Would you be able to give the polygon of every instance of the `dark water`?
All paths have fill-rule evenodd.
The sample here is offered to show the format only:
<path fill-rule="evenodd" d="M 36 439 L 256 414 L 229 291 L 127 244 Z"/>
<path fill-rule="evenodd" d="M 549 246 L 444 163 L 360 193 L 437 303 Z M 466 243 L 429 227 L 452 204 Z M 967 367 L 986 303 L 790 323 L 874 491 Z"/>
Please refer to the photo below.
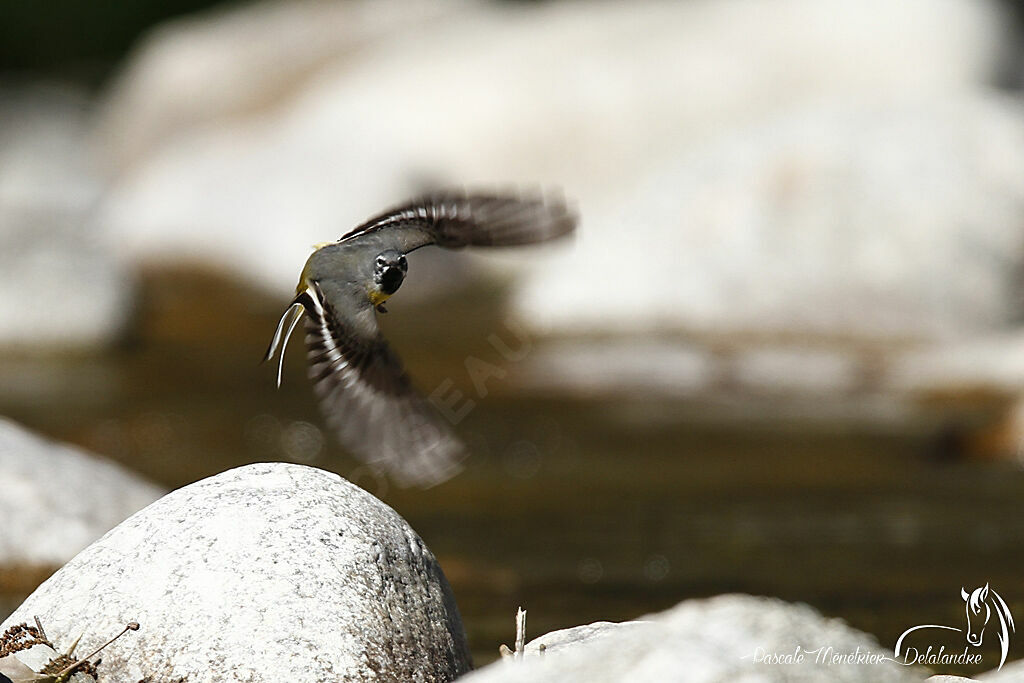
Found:
<path fill-rule="evenodd" d="M 1024 615 L 1023 474 L 1006 463 L 937 462 L 924 456 L 929 434 L 918 427 L 885 432 L 763 424 L 755 429 L 700 420 L 698 407 L 655 400 L 562 399 L 525 395 L 495 379 L 459 428 L 475 452 L 462 476 L 431 490 L 399 490 L 362 475 L 358 465 L 322 436 L 298 344 L 291 347 L 282 390 L 273 390 L 272 368 L 257 365 L 286 297 L 278 302 L 220 278 L 189 270 L 166 270 L 148 275 L 133 339 L 103 356 L 0 359 L 0 411 L 33 428 L 109 456 L 171 488 L 254 460 L 291 459 L 338 471 L 376 493 L 404 516 L 433 549 L 453 585 L 478 665 L 496 657 L 498 644 L 513 640 L 513 615 L 520 604 L 528 609 L 530 634 L 602 619 L 621 620 L 670 607 L 681 599 L 738 591 L 804 602 L 875 635 L 888 648 L 905 628 L 924 623 L 963 625 L 961 589 L 991 583 L 1018 614 Z M 386 330 L 422 388 L 432 388 L 447 378 L 468 395 L 474 393 L 463 362 L 467 354 L 501 364 L 486 336 L 503 328 L 493 292 L 422 306 L 391 302 Z M 1022 653 L 1011 641 L 1011 659 Z M 985 661 L 997 661 L 994 645 Z"/>

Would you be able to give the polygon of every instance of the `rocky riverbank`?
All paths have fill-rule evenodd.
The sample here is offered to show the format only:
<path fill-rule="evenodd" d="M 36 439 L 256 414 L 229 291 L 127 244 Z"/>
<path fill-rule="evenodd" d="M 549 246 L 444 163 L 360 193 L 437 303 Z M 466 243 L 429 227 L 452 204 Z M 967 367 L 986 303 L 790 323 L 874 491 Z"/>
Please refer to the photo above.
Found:
<path fill-rule="evenodd" d="M 423 541 L 394 510 L 335 474 L 297 464 L 263 463 L 233 469 L 172 492 L 125 520 L 66 563 L 3 622 L 0 631 L 39 619 L 52 643 L 70 643 L 81 634 L 81 652 L 87 652 L 132 621 L 142 628 L 104 650 L 98 681 L 307 681 L 352 680 L 450 681 L 470 673 L 471 662 L 461 618 L 443 571 Z M 795 681 L 923 681 L 930 675 L 924 668 L 899 662 L 873 637 L 805 606 L 741 594 L 686 601 L 665 612 L 622 623 L 599 622 L 535 637 L 521 652 L 466 676 L 466 681 Z M 1011 664 L 990 680 L 1013 681 L 1018 668 Z M 80 490 L 77 500 L 117 498 Z M 23 519 L 9 518 L 19 527 L 32 527 Z"/>

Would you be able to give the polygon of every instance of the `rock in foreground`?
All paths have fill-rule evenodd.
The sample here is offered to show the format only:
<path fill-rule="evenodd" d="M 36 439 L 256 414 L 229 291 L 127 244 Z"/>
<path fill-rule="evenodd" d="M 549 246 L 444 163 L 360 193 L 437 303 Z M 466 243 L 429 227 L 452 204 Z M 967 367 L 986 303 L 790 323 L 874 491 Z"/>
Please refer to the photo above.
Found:
<path fill-rule="evenodd" d="M 1018 661 L 1014 662 L 1010 662 L 1001 669 L 988 672 L 979 676 L 978 680 L 987 683 L 1021 683 L 1024 679 L 1024 662 Z"/>
<path fill-rule="evenodd" d="M 300 465 L 264 463 L 231 470 L 171 493 L 123 523 L 77 556 L 28 598 L 3 627 L 40 616 L 51 638 L 62 640 L 87 630 L 80 647 L 87 652 L 131 619 L 140 622 L 142 629 L 104 652 L 100 676 L 117 681 L 247 681 L 391 680 L 448 681 L 470 669 L 462 623 L 446 580 L 429 549 L 397 513 L 367 493 L 333 474 Z"/>
<path fill-rule="evenodd" d="M 529 643 L 523 661 L 502 661 L 485 668 L 464 679 L 467 683 L 498 683 L 584 681 L 591 683 L 616 683 L 630 681 L 684 681 L 688 683 L 748 681 L 769 682 L 838 681 L 873 681 L 877 683 L 923 680 L 922 672 L 879 659 L 890 656 L 872 637 L 852 629 L 839 620 L 824 618 L 808 606 L 788 604 L 778 600 L 740 595 L 726 595 L 704 600 L 687 601 L 668 611 L 638 621 L 619 624 L 594 624 L 550 633 Z M 774 656 L 791 658 L 802 652 L 802 661 L 770 662 Z M 860 662 L 841 661 L 846 655 L 862 658 Z"/>

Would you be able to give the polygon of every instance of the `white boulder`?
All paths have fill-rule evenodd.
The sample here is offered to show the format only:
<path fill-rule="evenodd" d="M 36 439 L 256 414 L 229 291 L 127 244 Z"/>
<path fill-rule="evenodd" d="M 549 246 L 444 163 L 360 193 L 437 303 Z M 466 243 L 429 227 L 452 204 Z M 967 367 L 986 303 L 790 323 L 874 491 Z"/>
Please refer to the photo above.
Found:
<path fill-rule="evenodd" d="M 598 245 L 610 244 L 602 197 L 621 194 L 635 176 L 650 177 L 692 145 L 733 126 L 815 99 L 885 93 L 953 99 L 991 79 L 1002 42 L 1000 15 L 993 3 L 949 0 L 866 1 L 796 0 L 669 3 L 647 0 L 641 3 L 555 3 L 527 6 L 460 4 L 427 12 L 419 5 L 408 15 L 423 21 L 370 21 L 374 1 L 331 10 L 309 3 L 265 5 L 197 19 L 154 34 L 114 90 L 105 125 L 120 137 L 122 150 L 110 160 L 122 169 L 101 213 L 132 258 L 195 257 L 223 265 L 266 287 L 287 292 L 313 243 L 335 238 L 371 214 L 429 185 L 521 182 L 561 186 L 581 203 L 584 234 L 594 230 Z M 649 215 L 616 224 L 641 242 L 673 221 Z M 659 190 L 679 194 L 671 172 Z M 287 43 L 281 55 L 258 46 Z M 395 5 L 386 2 L 379 16 L 392 15 Z"/>
<path fill-rule="evenodd" d="M 664 331 L 718 335 L 812 335 L 822 339 L 917 340 L 958 337 L 1007 326 L 1020 312 L 1017 275 L 1024 260 L 1024 237 L 1019 224 L 1024 204 L 1024 104 L 1013 99 L 979 95 L 935 100 L 902 98 L 812 105 L 718 138 L 668 163 L 646 171 L 637 181 L 589 212 L 575 248 L 525 285 L 516 303 L 522 318 L 559 333 Z"/>
<path fill-rule="evenodd" d="M 73 447 L 52 442 L 30 433 L 11 421 L 0 418 L 0 518 L 3 522 L 3 531 L 0 535 L 0 567 L 9 570 L 53 569 L 62 565 L 81 550 L 132 514 L 160 497 L 165 492 L 114 463 Z"/>
<path fill-rule="evenodd" d="M 465 678 L 466 683 L 496 683 L 584 681 L 591 683 L 617 683 L 629 681 L 650 681 L 686 683 L 844 681 L 907 682 L 924 680 L 923 672 L 888 661 L 892 652 L 881 648 L 872 637 L 851 628 L 838 619 L 826 619 L 806 605 L 787 604 L 779 600 L 741 595 L 725 595 L 707 599 L 686 601 L 665 612 L 622 624 L 595 624 L 547 634 L 528 643 L 523 659 L 507 659 L 483 668 Z"/>
<path fill-rule="evenodd" d="M 216 8 L 164 22 L 142 39 L 111 87 L 104 104 L 100 132 L 106 159 L 116 169 L 124 169 L 175 138 L 178 133 L 213 121 L 256 115 L 299 92 L 322 68 L 401 35 L 409 28 L 421 30 L 432 22 L 446 19 L 465 6 L 459 2 L 432 3 L 425 0 L 385 0 L 338 2 L 318 0 L 260 1 L 239 7 Z"/>
<path fill-rule="evenodd" d="M 136 284 L 125 263 L 115 255 L 107 233 L 99 229 L 92 219 L 106 180 L 96 164 L 88 123 L 89 101 L 81 94 L 55 87 L 39 87 L 0 91 L 0 347 L 30 350 L 103 346 L 115 340 L 129 318 Z"/>
<path fill-rule="evenodd" d="M 120 681 L 280 681 L 375 680 L 448 681 L 471 668 L 462 624 L 445 577 L 430 551 L 399 515 L 371 495 L 331 473 L 297 464 L 263 463 L 234 469 L 172 492 L 122 524 L 74 558 L 27 599 L 4 626 L 40 616 L 50 638 L 61 641 L 88 629 L 80 646 L 86 652 L 130 621 L 138 621 L 142 628 L 104 651 L 101 676 Z"/>
<path fill-rule="evenodd" d="M 1019 661 L 1014 662 L 1010 662 L 1001 669 L 996 671 L 991 671 L 981 675 L 976 679 L 980 683 L 1020 683 L 1024 682 L 1024 665 Z M 952 681 L 949 683 L 961 683 Z"/>
<path fill-rule="evenodd" d="M 895 391 L 923 396 L 933 395 L 964 396 L 981 391 L 996 396 L 1018 396 L 1024 393 L 1024 331 L 1018 329 L 974 338 L 909 350 L 895 358 L 887 378 L 890 387 Z"/>

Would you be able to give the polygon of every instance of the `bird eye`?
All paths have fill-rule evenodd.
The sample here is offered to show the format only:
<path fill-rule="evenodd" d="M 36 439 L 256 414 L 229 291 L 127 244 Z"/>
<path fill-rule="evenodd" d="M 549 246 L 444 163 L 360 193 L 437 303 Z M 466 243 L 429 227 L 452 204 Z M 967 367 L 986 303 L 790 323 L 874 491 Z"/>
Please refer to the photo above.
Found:
<path fill-rule="evenodd" d="M 375 265 L 378 267 L 382 267 L 384 266 L 386 262 L 383 256 L 379 255 L 378 254 L 375 261 Z"/>

